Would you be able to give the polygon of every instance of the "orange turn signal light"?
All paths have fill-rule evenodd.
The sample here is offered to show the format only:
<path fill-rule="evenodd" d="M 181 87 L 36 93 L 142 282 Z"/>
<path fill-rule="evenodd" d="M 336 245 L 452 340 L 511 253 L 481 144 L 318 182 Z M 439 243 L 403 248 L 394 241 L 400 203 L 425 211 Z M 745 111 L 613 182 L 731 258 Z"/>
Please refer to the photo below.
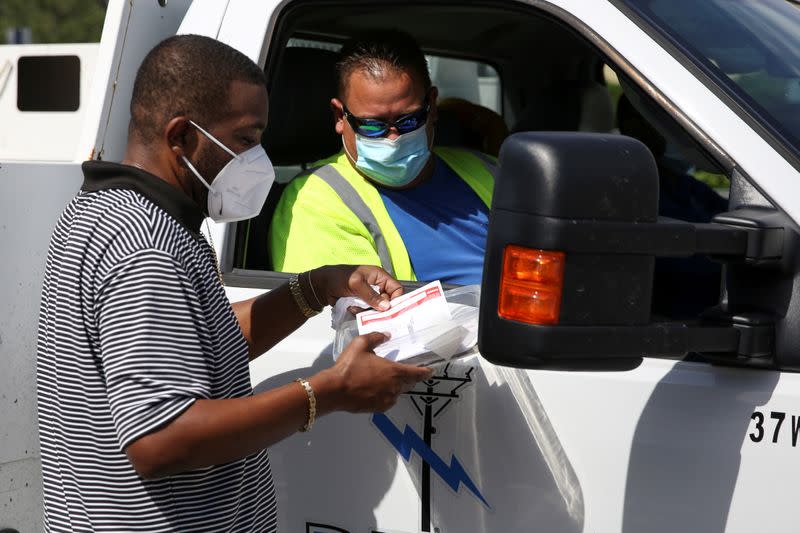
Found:
<path fill-rule="evenodd" d="M 565 254 L 561 252 L 531 249 L 515 245 L 509 245 L 505 247 L 499 297 L 498 314 L 503 318 L 533 324 L 545 325 L 558 323 L 563 284 Z"/>

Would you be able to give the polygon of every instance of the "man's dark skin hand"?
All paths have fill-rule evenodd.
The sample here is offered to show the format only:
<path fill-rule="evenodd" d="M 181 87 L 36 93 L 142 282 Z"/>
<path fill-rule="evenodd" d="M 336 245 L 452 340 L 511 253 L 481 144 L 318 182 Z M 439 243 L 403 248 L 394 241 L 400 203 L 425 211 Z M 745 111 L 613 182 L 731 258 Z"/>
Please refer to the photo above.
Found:
<path fill-rule="evenodd" d="M 296 382 L 249 397 L 226 399 L 200 399 L 173 421 L 127 446 L 125 453 L 138 473 L 144 478 L 153 478 L 232 461 L 257 452 L 291 435 L 307 422 L 309 403 L 306 391 Z M 416 382 L 430 378 L 432 370 L 387 361 L 374 354 L 374 348 L 386 339 L 383 334 L 374 333 L 355 338 L 345 349 L 334 366 L 308 378 L 317 400 L 317 417 L 339 410 L 354 412 L 384 411 L 395 403 L 399 394 L 410 389 Z M 178 116 L 170 119 L 157 142 L 145 143 L 131 135 L 123 162 L 144 169 L 182 191 L 205 210 L 208 191 L 183 164 L 182 155 L 190 160 L 205 179 L 211 180 L 230 159 L 229 155 L 189 124 L 192 117 Z M 402 293 L 402 286 L 379 267 L 340 265 L 321 267 L 299 277 L 300 285 L 307 302 L 318 309 L 317 302 L 332 304 L 341 296 L 358 296 L 376 309 L 384 309 L 388 300 Z M 258 297 L 233 304 L 233 310 L 250 348 L 251 360 L 265 352 L 303 324 L 306 320 L 286 284 Z M 200 124 L 234 152 L 240 153 L 259 143 L 267 121 L 267 93 L 262 85 L 236 81 L 229 86 L 227 110 L 214 124 Z M 377 294 L 370 285 L 379 286 Z"/>

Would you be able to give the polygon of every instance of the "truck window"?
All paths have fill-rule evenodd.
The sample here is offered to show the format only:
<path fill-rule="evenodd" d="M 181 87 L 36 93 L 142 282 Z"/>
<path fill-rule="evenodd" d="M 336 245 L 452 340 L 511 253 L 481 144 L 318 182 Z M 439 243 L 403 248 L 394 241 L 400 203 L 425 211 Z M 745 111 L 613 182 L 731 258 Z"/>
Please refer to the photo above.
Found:
<path fill-rule="evenodd" d="M 488 108 L 497 113 L 502 114 L 502 104 L 500 78 L 498 71 L 489 63 L 474 60 L 460 59 L 432 54 L 426 54 L 432 82 L 439 88 L 440 98 L 461 98 Z M 340 43 L 318 40 L 298 38 L 290 38 L 287 43 L 287 47 L 301 47 L 322 49 L 338 52 L 341 47 Z"/>
<path fill-rule="evenodd" d="M 54 111 L 73 112 L 78 110 L 80 106 L 81 68 L 80 58 L 75 55 L 57 56 L 23 56 L 18 59 L 17 66 L 17 109 L 24 112 L 35 112 Z M 58 83 L 51 82 L 58 79 Z"/>
<path fill-rule="evenodd" d="M 254 220 L 240 224 L 244 227 L 237 235 L 238 262 L 247 270 L 270 270 L 271 264 L 266 249 L 266 236 L 270 220 L 285 185 L 303 171 L 313 167 L 317 161 L 334 155 L 341 150 L 341 138 L 335 134 L 329 102 L 336 92 L 332 67 L 342 42 L 304 37 L 290 37 L 282 51 L 275 60 L 277 73 L 271 81 L 270 92 L 270 118 L 264 137 L 265 149 L 273 162 L 276 173 L 276 182 L 261 214 Z M 457 119 L 463 111 L 462 103 L 475 104 L 490 114 L 500 135 L 494 143 L 497 149 L 508 130 L 502 117 L 502 86 L 498 70 L 487 62 L 434 54 L 426 54 L 432 83 L 439 88 L 439 100 L 440 118 L 434 142 L 438 145 L 461 145 L 474 144 L 474 149 L 480 149 L 482 142 Z M 294 113 L 300 113 L 305 117 L 301 129 L 293 121 Z M 306 106 L 313 106 L 313 112 L 309 113 Z"/>
<path fill-rule="evenodd" d="M 439 88 L 439 101 L 465 100 L 489 109 L 502 116 L 502 89 L 499 73 L 491 64 L 480 61 L 461 59 L 426 53 L 432 83 Z M 341 43 L 337 42 L 305 38 L 292 37 L 287 41 L 286 48 L 302 48 L 324 50 L 336 53 L 341 49 Z M 305 164 L 289 165 L 275 165 L 277 182 L 285 184 L 305 168 Z"/>
<path fill-rule="evenodd" d="M 427 54 L 427 58 L 432 81 L 439 89 L 440 100 L 451 98 L 459 98 L 490 109 L 495 112 L 502 115 L 502 94 L 499 74 L 493 66 L 487 63 L 471 60 L 458 59 Z"/>
<path fill-rule="evenodd" d="M 704 159 L 699 164 L 694 162 L 692 157 L 684 154 L 694 149 L 686 146 L 682 149 L 675 141 L 665 138 L 663 154 L 659 154 L 665 164 L 675 169 L 682 169 L 688 175 L 707 186 L 723 198 L 729 197 L 730 181 L 727 176 L 711 163 Z M 620 132 L 619 117 L 619 101 L 625 98 L 618 76 L 610 66 L 604 64 L 601 78 L 609 93 L 616 118 L 614 131 Z M 663 128 L 663 126 L 656 126 L 656 129 Z M 685 139 L 683 145 L 688 144 Z"/>
<path fill-rule="evenodd" d="M 613 63 L 573 29 L 534 8 L 514 10 L 488 3 L 457 9 L 435 8 L 421 4 L 403 8 L 388 6 L 372 13 L 368 25 L 414 28 L 414 24 L 400 25 L 398 21 L 424 19 L 434 25 L 459 25 L 458 37 L 421 29 L 414 35 L 424 49 L 437 51 L 427 56 L 433 81 L 441 90 L 441 98 L 463 99 L 487 108 L 500 115 L 510 131 L 559 131 L 618 132 L 617 105 L 622 94 L 640 121 L 653 130 L 665 146 L 655 154 L 665 173 L 674 172 L 684 177 L 674 192 L 678 197 L 671 215 L 680 214 L 681 205 L 691 205 L 697 178 L 705 180 L 709 187 L 701 187 L 703 194 L 710 191 L 718 196 L 720 207 L 724 209 L 727 183 L 726 171 L 665 111 L 624 76 L 624 67 Z M 312 48 L 335 52 L 339 46 L 329 36 L 336 35 L 344 39 L 356 28 L 367 27 L 358 9 L 340 6 L 303 8 L 299 5 L 274 33 L 267 66 L 272 96 L 278 98 L 281 84 L 293 83 L 281 65 L 283 54 L 290 48 Z M 245 286 L 266 287 L 277 286 L 286 276 L 272 273 L 266 245 L 269 222 L 280 192 L 278 184 L 259 218 L 238 225 L 232 279 Z M 329 154 L 341 149 L 341 138 L 326 138 L 319 131 L 332 131 L 330 114 L 324 116 L 320 127 L 311 132 L 310 121 L 300 133 L 288 118 L 280 118 L 285 110 L 276 110 L 271 102 L 270 127 L 282 132 L 285 140 L 293 136 L 329 146 Z M 284 182 L 325 155 L 292 163 L 272 156 L 291 149 L 274 151 L 266 144 L 267 153 L 280 168 L 280 181 Z M 713 270 L 697 278 L 710 298 L 717 297 L 719 288 L 719 271 Z M 324 68 L 321 64 L 304 72 L 287 73 L 297 79 L 315 79 L 314 86 L 322 82 L 317 74 Z M 305 101 L 306 90 L 294 88 L 294 100 Z M 318 114 L 329 113 L 326 103 Z"/>
<path fill-rule="evenodd" d="M 740 107 L 745 111 L 744 118 L 756 126 L 769 141 L 783 152 L 793 156 L 796 168 L 800 163 L 800 62 L 800 9 L 795 1 L 777 0 L 739 1 L 713 0 L 698 3 L 691 0 L 620 0 L 620 4 L 631 11 L 635 19 L 644 24 L 652 25 L 684 54 L 688 61 L 708 74 L 712 81 L 713 88 L 733 103 L 732 108 L 736 110 Z"/>

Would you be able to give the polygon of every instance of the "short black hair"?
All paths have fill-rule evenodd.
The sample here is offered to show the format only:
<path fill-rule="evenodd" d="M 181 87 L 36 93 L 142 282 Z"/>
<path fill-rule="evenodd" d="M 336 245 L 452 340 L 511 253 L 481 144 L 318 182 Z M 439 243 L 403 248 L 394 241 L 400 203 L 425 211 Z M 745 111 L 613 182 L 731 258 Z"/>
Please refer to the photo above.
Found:
<path fill-rule="evenodd" d="M 336 66 L 339 96 L 343 97 L 351 74 L 356 71 L 360 71 L 376 80 L 385 77 L 387 67 L 393 69 L 412 73 L 416 79 L 422 82 L 426 91 L 432 86 L 426 58 L 415 39 L 405 32 L 395 29 L 375 29 L 361 34 L 349 40 L 343 45 Z"/>
<path fill-rule="evenodd" d="M 174 117 L 184 115 L 205 127 L 222 117 L 227 111 L 226 105 L 230 83 L 234 81 L 242 81 L 266 86 L 266 78 L 263 70 L 249 58 L 237 50 L 215 39 L 198 35 L 178 35 L 163 40 L 147 54 L 137 72 L 130 107 L 131 120 L 129 134 L 134 135 L 142 142 L 149 143 L 157 139 L 166 124 Z"/>

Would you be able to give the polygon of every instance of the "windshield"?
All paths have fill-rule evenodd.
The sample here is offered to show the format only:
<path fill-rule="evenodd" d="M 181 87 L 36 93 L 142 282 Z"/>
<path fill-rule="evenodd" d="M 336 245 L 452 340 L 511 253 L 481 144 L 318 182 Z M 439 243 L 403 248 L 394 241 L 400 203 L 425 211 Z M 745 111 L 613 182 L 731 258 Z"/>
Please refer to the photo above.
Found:
<path fill-rule="evenodd" d="M 714 78 L 748 113 L 765 126 L 796 156 L 800 156 L 800 7 L 797 0 L 622 0 L 641 16 L 664 33 L 695 62 Z"/>

